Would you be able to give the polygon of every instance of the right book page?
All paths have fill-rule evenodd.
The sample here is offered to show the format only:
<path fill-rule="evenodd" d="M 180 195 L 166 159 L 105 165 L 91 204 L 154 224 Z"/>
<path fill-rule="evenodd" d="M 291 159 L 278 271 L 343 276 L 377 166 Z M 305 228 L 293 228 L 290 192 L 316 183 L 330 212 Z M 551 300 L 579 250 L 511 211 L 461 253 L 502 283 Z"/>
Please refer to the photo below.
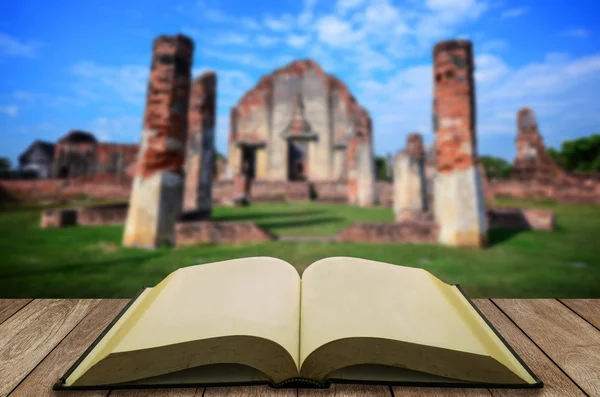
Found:
<path fill-rule="evenodd" d="M 491 330 L 481 331 L 479 322 L 471 318 L 474 314 L 457 304 L 452 287 L 442 283 L 425 270 L 354 258 L 336 257 L 317 261 L 303 272 L 302 285 L 300 349 L 301 375 L 321 381 L 325 380 L 333 371 L 363 364 L 378 364 L 428 373 L 436 376 L 468 382 L 482 382 L 512 384 L 536 383 L 529 374 L 501 343 Z"/>

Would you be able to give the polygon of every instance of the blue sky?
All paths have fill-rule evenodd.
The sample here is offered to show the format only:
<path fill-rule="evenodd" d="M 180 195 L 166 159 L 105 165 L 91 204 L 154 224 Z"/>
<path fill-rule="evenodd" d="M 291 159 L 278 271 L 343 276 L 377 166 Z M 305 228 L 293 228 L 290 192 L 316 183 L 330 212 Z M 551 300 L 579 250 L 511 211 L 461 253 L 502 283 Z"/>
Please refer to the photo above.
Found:
<path fill-rule="evenodd" d="M 432 85 L 431 52 L 436 41 L 454 38 L 469 38 L 474 44 L 476 61 L 478 152 L 514 159 L 516 112 L 521 106 L 532 106 L 547 144 L 556 147 L 565 140 L 600 132 L 600 43 L 596 17 L 600 14 L 600 2 L 593 0 L 548 1 L 478 0 L 346 0 L 262 1 L 188 0 L 76 1 L 3 0 L 0 10 L 0 154 L 13 160 L 35 139 L 54 141 L 71 129 L 89 130 L 105 141 L 139 142 L 152 39 L 159 34 L 185 33 L 195 41 L 194 76 L 209 68 L 218 71 L 217 149 L 225 153 L 230 109 L 263 75 L 297 58 L 314 58 L 326 71 L 341 78 L 373 118 L 376 154 L 383 154 L 404 148 L 407 133 L 418 131 L 424 134 L 426 142 L 433 142 L 431 118 Z"/>

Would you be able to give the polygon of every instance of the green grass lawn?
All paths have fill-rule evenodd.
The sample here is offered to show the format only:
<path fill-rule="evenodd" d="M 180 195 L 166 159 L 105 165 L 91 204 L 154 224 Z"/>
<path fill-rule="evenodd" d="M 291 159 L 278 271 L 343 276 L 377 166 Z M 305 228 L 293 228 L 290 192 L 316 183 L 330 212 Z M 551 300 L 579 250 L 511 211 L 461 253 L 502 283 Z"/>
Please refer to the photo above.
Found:
<path fill-rule="evenodd" d="M 81 227 L 43 230 L 39 228 L 40 209 L 32 207 L 4 208 L 0 210 L 0 297 L 132 297 L 140 287 L 154 285 L 175 269 L 186 266 L 248 256 L 274 256 L 292 263 L 300 273 L 315 260 L 331 256 L 352 256 L 426 269 L 447 283 L 460 283 L 471 297 L 600 297 L 600 206 L 558 204 L 550 202 L 519 202 L 501 199 L 497 205 L 549 208 L 557 212 L 558 228 L 556 232 L 528 231 L 519 233 L 500 231 L 490 233 L 491 247 L 482 250 L 453 248 L 434 245 L 384 245 L 348 243 L 278 242 L 232 245 L 200 245 L 150 251 L 121 247 L 122 226 Z M 221 220 L 252 220 L 278 235 L 318 236 L 333 235 L 355 221 L 393 221 L 391 209 L 379 208 L 365 209 L 341 205 L 324 205 L 313 203 L 292 204 L 260 204 L 233 208 L 217 207 L 214 211 L 215 218 Z"/>

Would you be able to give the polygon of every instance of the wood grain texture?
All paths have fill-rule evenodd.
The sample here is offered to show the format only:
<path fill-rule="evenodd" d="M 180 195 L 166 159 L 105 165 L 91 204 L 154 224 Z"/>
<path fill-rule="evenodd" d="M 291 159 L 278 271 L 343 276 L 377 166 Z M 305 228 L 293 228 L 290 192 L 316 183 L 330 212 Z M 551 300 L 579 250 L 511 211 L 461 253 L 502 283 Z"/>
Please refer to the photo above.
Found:
<path fill-rule="evenodd" d="M 40 397 L 49 396 L 64 396 L 64 392 L 53 391 L 52 387 L 56 380 L 63 375 L 84 352 L 130 300 L 106 299 L 97 304 L 90 312 L 61 342 L 9 395 L 9 397 L 36 396 Z M 92 397 L 102 397 L 107 395 L 108 391 L 75 391 L 69 393 L 69 397 L 81 396 Z"/>
<path fill-rule="evenodd" d="M 202 393 L 203 389 L 188 388 L 184 388 L 170 389 L 167 388 L 163 389 L 142 389 L 120 390 L 114 390 L 110 392 L 109 397 L 202 397 Z"/>
<path fill-rule="evenodd" d="M 489 300 L 474 300 L 475 304 L 521 358 L 530 368 L 544 383 L 544 389 L 521 390 L 501 389 L 490 389 L 491 394 L 499 397 L 520 396 L 561 397 L 584 397 L 584 394 L 569 377 L 564 374 L 520 329 Z"/>
<path fill-rule="evenodd" d="M 560 299 L 560 301 L 574 311 L 580 316 L 596 327 L 600 331 L 600 299 Z"/>
<path fill-rule="evenodd" d="M 293 388 L 287 389 L 275 389 L 265 385 L 258 386 L 225 387 L 207 387 L 203 397 L 297 397 L 297 389 Z"/>
<path fill-rule="evenodd" d="M 329 389 L 306 389 L 298 388 L 298 397 L 327 397 L 325 396 L 346 397 L 392 397 L 390 388 L 386 386 L 358 385 L 340 384 L 332 384 Z"/>
<path fill-rule="evenodd" d="M 563 371 L 587 393 L 593 396 L 600 396 L 600 332 L 595 328 L 557 300 L 553 299 L 499 300 L 492 300 L 506 314 L 557 364 L 561 367 Z"/>
<path fill-rule="evenodd" d="M 5 396 L 17 386 L 36 366 L 89 312 L 92 308 L 98 304 L 99 300 L 78 300 L 48 299 L 46 300 L 35 300 L 0 325 L 0 380 L 0 396 Z"/>
<path fill-rule="evenodd" d="M 486 389 L 444 388 L 420 388 L 398 387 L 392 387 L 394 395 L 394 397 L 420 397 L 424 396 L 431 397 L 491 397 L 490 392 Z"/>
<path fill-rule="evenodd" d="M 32 301 L 32 299 L 0 299 L 0 325 L 7 319 L 17 312 L 26 305 Z"/>

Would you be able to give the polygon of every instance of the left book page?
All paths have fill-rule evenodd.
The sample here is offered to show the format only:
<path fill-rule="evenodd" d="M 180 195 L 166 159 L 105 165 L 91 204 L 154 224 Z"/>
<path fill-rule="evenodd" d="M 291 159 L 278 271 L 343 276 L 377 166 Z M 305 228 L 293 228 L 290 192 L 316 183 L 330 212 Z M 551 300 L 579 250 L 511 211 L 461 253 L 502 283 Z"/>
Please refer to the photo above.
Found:
<path fill-rule="evenodd" d="M 177 270 L 155 287 L 144 292 L 140 299 L 146 300 L 131 309 L 130 318 L 119 325 L 128 329 L 118 329 L 106 335 L 110 340 L 101 341 L 66 380 L 65 386 L 93 386 L 135 382 L 195 367 L 225 363 L 234 363 L 249 366 L 259 370 L 275 383 L 297 376 L 299 357 L 300 305 L 301 280 L 295 268 L 282 260 L 266 257 L 253 257 L 188 267 Z"/>

